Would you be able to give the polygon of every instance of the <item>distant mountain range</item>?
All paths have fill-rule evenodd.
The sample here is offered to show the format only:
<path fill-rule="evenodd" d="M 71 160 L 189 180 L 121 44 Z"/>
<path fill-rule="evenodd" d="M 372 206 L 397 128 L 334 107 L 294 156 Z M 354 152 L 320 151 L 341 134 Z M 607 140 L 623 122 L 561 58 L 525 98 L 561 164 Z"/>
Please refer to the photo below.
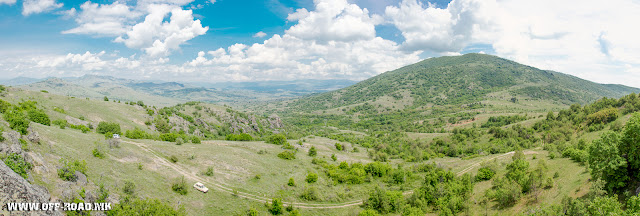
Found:
<path fill-rule="evenodd" d="M 149 104 L 165 106 L 188 101 L 201 101 L 213 103 L 249 103 L 296 97 L 307 94 L 339 89 L 355 83 L 355 81 L 345 80 L 308 80 L 286 81 L 245 82 L 209 83 L 187 83 L 135 80 L 118 78 L 110 76 L 85 75 L 81 77 L 51 78 L 38 79 L 23 77 L 0 81 L 0 84 L 24 88 L 36 91 L 45 90 L 52 93 L 77 97 L 101 98 L 105 96 L 116 100 L 129 101 L 135 101 L 142 100 Z"/>

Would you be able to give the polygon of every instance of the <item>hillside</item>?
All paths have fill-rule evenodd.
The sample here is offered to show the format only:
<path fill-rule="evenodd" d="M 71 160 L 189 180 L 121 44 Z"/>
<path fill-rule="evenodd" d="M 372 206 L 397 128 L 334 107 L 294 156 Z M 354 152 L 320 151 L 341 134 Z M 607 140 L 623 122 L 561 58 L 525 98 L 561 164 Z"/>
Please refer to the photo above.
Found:
<path fill-rule="evenodd" d="M 490 55 L 478 54 L 465 54 L 467 55 L 432 58 L 379 75 L 343 89 L 301 98 L 288 104 L 289 108 L 296 111 L 307 111 L 324 110 L 358 104 L 382 104 L 386 101 L 408 108 L 417 108 L 429 105 L 458 105 L 484 101 L 490 93 L 503 93 L 519 99 L 525 98 L 554 100 L 566 104 L 578 103 L 583 104 L 593 101 L 602 97 L 619 97 L 634 92 L 640 92 L 640 89 L 618 85 L 608 85 L 591 82 L 569 75 L 551 71 L 542 70 Z"/>

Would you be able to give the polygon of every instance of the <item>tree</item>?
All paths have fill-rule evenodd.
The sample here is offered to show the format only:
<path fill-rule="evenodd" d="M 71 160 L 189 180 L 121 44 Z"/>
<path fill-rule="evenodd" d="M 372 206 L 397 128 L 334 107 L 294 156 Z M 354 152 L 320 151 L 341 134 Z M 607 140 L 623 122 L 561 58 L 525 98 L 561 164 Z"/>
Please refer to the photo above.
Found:
<path fill-rule="evenodd" d="M 103 100 L 105 101 L 109 101 L 109 98 L 106 96 L 104 96 Z"/>
<path fill-rule="evenodd" d="M 627 161 L 621 156 L 621 152 L 619 149 L 620 137 L 617 133 L 611 132 L 607 132 L 602 135 L 600 139 L 593 141 L 592 145 L 589 148 L 589 162 L 592 178 L 605 180 L 605 187 L 607 191 L 611 192 L 624 187 L 629 179 L 627 172 Z"/>
<path fill-rule="evenodd" d="M 118 123 L 114 123 L 106 122 L 103 121 L 99 123 L 97 129 L 96 127 L 96 132 L 102 134 L 112 133 L 113 134 L 121 134 L 121 131 L 120 126 Z"/>
<path fill-rule="evenodd" d="M 312 157 L 313 157 L 317 155 L 317 151 L 315 147 L 314 146 L 310 146 L 312 147 L 309 149 L 308 155 Z"/>
<path fill-rule="evenodd" d="M 636 113 L 627 121 L 621 142 L 620 151 L 627 154 L 627 162 L 631 169 L 630 170 L 631 172 L 627 174 L 631 176 L 635 179 L 640 179 L 640 113 Z"/>
<path fill-rule="evenodd" d="M 270 136 L 267 139 L 267 143 L 270 143 L 278 145 L 282 145 L 288 142 L 285 136 L 281 134 L 275 134 Z"/>
<path fill-rule="evenodd" d="M 588 207 L 588 212 L 592 215 L 622 215 L 623 213 L 622 208 L 621 210 L 622 205 L 615 197 L 607 196 L 603 197 L 595 197 L 594 199 Z"/>

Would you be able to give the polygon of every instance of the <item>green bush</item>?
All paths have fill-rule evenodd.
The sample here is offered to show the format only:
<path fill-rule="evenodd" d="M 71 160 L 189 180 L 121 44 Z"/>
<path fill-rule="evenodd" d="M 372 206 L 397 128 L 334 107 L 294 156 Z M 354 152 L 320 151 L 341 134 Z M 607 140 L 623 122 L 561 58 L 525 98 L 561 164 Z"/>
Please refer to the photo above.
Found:
<path fill-rule="evenodd" d="M 86 175 L 87 166 L 86 165 L 86 161 L 82 160 L 82 161 L 77 160 L 69 161 L 65 159 L 59 159 L 62 164 L 62 168 L 58 169 L 58 176 L 62 179 L 66 181 L 74 181 L 78 178 L 75 176 L 75 172 L 77 171 L 82 173 Z"/>
<path fill-rule="evenodd" d="M 191 140 L 192 143 L 195 144 L 201 144 L 201 141 L 199 137 L 195 136 L 193 136 Z"/>
<path fill-rule="evenodd" d="M 308 155 L 312 157 L 313 157 L 317 155 L 317 151 L 315 147 L 314 146 L 310 146 L 312 147 L 309 149 Z"/>
<path fill-rule="evenodd" d="M 0 142 L 6 141 L 5 140 L 5 139 L 3 135 L 2 136 L 4 129 L 1 125 L 0 127 Z"/>
<path fill-rule="evenodd" d="M 268 137 L 266 142 L 278 145 L 282 145 L 288 142 L 285 136 L 281 134 L 275 134 Z"/>
<path fill-rule="evenodd" d="M 231 141 L 252 141 L 253 139 L 253 137 L 251 135 L 244 133 L 240 134 L 228 134 L 225 139 Z"/>
<path fill-rule="evenodd" d="M 295 182 L 293 178 L 290 178 L 287 185 L 290 186 L 295 186 Z"/>
<path fill-rule="evenodd" d="M 68 124 L 69 123 L 65 120 L 60 119 L 52 121 L 53 126 L 54 125 L 58 125 L 60 128 L 61 129 L 65 129 L 65 128 Z"/>
<path fill-rule="evenodd" d="M 136 216 L 157 215 L 161 215 L 182 216 L 186 215 L 185 209 L 181 206 L 177 209 L 175 209 L 169 204 L 161 201 L 157 199 L 125 199 L 125 200 L 113 205 L 112 209 L 104 212 L 107 216 Z"/>
<path fill-rule="evenodd" d="M 181 136 L 179 134 L 171 133 L 163 133 L 165 134 L 161 134 L 159 138 L 161 139 L 159 140 L 170 142 L 176 142 L 176 139 Z"/>
<path fill-rule="evenodd" d="M 173 163 L 179 162 L 178 161 L 178 159 L 175 155 L 171 155 L 169 158 L 169 160 Z"/>
<path fill-rule="evenodd" d="M 101 159 L 105 158 L 106 155 L 98 148 L 94 148 L 92 152 L 93 156 Z"/>
<path fill-rule="evenodd" d="M 172 190 L 177 193 L 182 195 L 186 195 L 188 193 L 188 189 L 184 176 L 180 178 L 175 180 L 174 181 L 172 185 Z"/>
<path fill-rule="evenodd" d="M 86 133 L 90 131 L 91 129 L 88 127 L 84 125 L 70 125 L 70 127 L 74 129 L 81 130 L 82 133 Z"/>
<path fill-rule="evenodd" d="M 213 176 L 214 174 L 214 168 L 212 167 L 208 167 L 207 169 L 203 174 L 207 176 Z"/>
<path fill-rule="evenodd" d="M 135 184 L 133 182 L 129 181 L 125 181 L 123 189 L 123 192 L 128 195 L 133 195 L 135 192 Z"/>
<path fill-rule="evenodd" d="M 21 155 L 13 153 L 11 153 L 4 158 L 3 159 L 4 163 L 15 172 L 21 176 L 26 179 L 28 178 L 28 171 L 32 169 L 33 165 L 25 161 L 23 157 Z"/>
<path fill-rule="evenodd" d="M 114 134 L 121 134 L 121 129 L 119 124 L 118 123 L 114 123 L 106 122 L 103 121 L 99 123 L 96 129 L 96 132 L 101 134 L 105 134 L 109 133 Z"/>
<path fill-rule="evenodd" d="M 12 129 L 18 132 L 23 135 L 26 135 L 28 131 L 27 131 L 30 122 L 24 114 L 23 112 L 15 109 L 11 109 L 13 110 L 9 110 L 5 111 L 3 116 L 5 120 L 9 123 L 11 129 Z"/>
<path fill-rule="evenodd" d="M 303 199 L 309 201 L 316 201 L 320 200 L 320 196 L 319 192 L 317 188 L 312 186 L 313 187 L 309 187 L 305 188 L 305 189 L 300 196 Z"/>
<path fill-rule="evenodd" d="M 268 209 L 271 214 L 275 215 L 279 215 L 284 213 L 284 209 L 283 204 L 281 200 L 277 198 L 273 198 L 275 199 L 272 199 L 272 202 Z"/>
<path fill-rule="evenodd" d="M 338 151 L 342 151 L 343 150 L 343 146 L 339 143 L 335 143 L 335 147 Z"/>
<path fill-rule="evenodd" d="M 308 174 L 306 178 L 306 182 L 310 183 L 314 183 L 317 182 L 318 178 L 318 175 L 315 173 L 312 172 Z"/>
<path fill-rule="evenodd" d="M 479 169 L 477 174 L 476 177 L 476 181 L 484 181 L 489 180 L 497 173 L 491 169 L 487 167 L 483 167 Z"/>
<path fill-rule="evenodd" d="M 153 136 L 145 131 L 137 127 L 132 130 L 127 130 L 124 135 L 125 137 L 133 139 L 153 139 Z"/>
<path fill-rule="evenodd" d="M 50 118 L 48 116 L 44 111 L 35 109 L 34 109 L 27 111 L 28 118 L 32 121 L 41 124 L 45 125 L 50 126 L 51 122 Z"/>
<path fill-rule="evenodd" d="M 176 145 L 182 145 L 184 142 L 182 138 L 181 137 L 177 137 L 175 143 L 176 141 Z"/>
<path fill-rule="evenodd" d="M 290 160 L 295 159 L 295 154 L 293 152 L 289 151 L 284 151 L 282 152 L 277 155 L 278 157 L 286 160 Z"/>

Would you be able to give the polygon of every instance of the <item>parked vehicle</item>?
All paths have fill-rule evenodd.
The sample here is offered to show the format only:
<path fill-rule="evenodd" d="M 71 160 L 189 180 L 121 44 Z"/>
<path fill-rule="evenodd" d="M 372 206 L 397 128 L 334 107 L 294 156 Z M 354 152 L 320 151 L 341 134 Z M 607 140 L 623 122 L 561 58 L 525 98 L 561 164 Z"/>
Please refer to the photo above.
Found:
<path fill-rule="evenodd" d="M 202 184 L 203 183 L 198 182 L 194 184 L 194 188 L 195 188 L 200 191 L 204 193 L 207 193 L 209 189 Z"/>

